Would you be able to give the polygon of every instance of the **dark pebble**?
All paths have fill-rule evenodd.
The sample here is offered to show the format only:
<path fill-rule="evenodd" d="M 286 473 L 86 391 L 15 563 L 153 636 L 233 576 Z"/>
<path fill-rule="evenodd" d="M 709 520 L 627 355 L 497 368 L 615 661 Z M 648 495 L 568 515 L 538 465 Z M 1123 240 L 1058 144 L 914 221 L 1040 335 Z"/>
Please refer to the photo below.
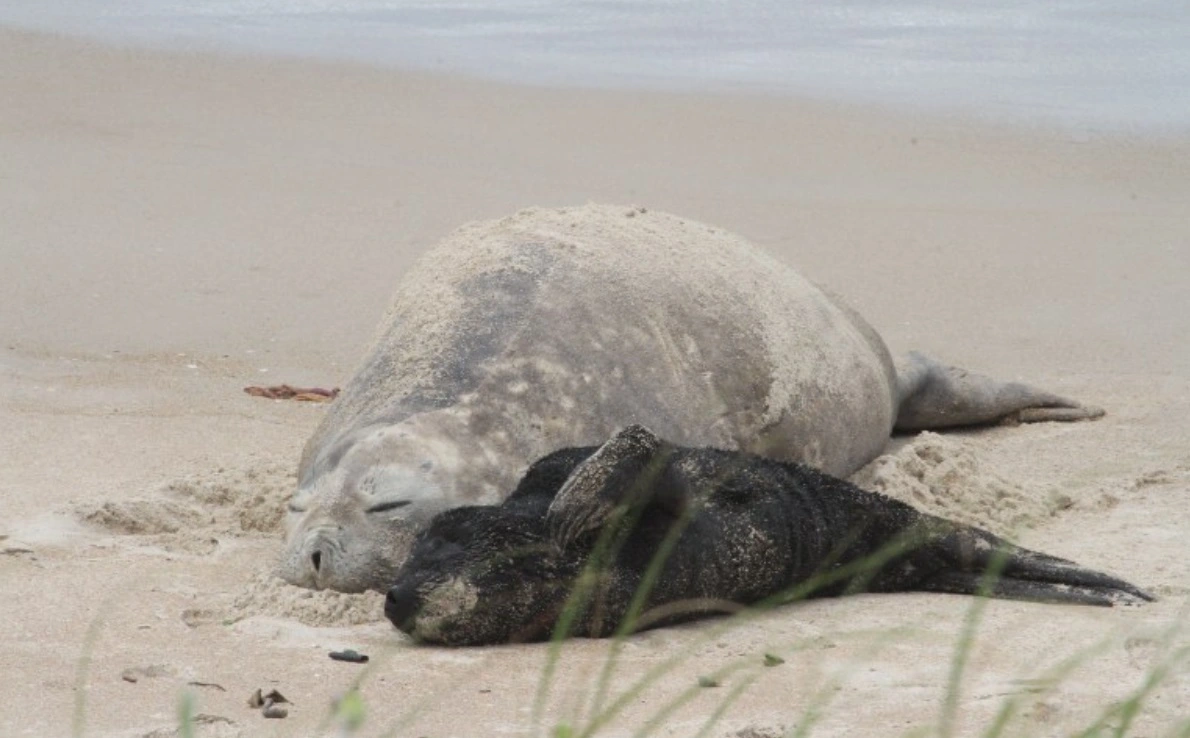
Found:
<path fill-rule="evenodd" d="M 370 658 L 366 655 L 351 649 L 341 651 L 333 651 L 329 653 L 329 657 L 334 660 L 356 663 L 367 663 Z"/>

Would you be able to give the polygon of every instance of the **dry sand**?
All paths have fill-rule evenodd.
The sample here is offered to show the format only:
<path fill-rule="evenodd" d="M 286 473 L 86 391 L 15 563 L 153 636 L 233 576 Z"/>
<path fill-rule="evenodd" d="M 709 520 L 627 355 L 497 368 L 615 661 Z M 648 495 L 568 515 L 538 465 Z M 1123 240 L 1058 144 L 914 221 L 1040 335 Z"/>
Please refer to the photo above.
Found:
<path fill-rule="evenodd" d="M 333 700 L 364 674 L 365 734 L 428 736 L 532 735 L 531 707 L 548 649 L 542 646 L 449 650 L 411 647 L 379 617 L 379 599 L 297 591 L 267 577 L 279 547 L 276 524 L 302 444 L 325 407 L 247 397 L 242 385 L 277 382 L 324 386 L 345 382 L 407 264 L 455 225 L 528 206 L 613 201 L 667 210 L 738 231 L 848 298 L 898 351 L 915 348 L 999 377 L 1027 379 L 1108 409 L 1104 420 L 899 438 L 862 479 L 932 509 L 1005 531 L 1018 530 L 1021 542 L 1131 579 L 1163 597 L 1145 608 L 1089 609 L 989 602 L 958 698 L 957 735 L 980 735 L 1008 699 L 1018 701 L 1010 735 L 1067 735 L 1134 690 L 1188 635 L 1181 628 L 1190 581 L 1190 187 L 1190 142 L 1097 139 L 766 98 L 532 89 L 339 65 L 146 53 L 5 31 L 0 41 L 0 689 L 0 736 L 47 736 L 173 736 L 179 696 L 193 695 L 202 736 L 315 735 Z M 784 608 L 726 632 L 707 624 L 649 632 L 626 642 L 609 687 L 613 698 L 671 655 L 689 656 L 626 702 L 600 735 L 630 735 L 687 689 L 692 699 L 659 723 L 658 735 L 692 736 L 738 686 L 748 686 L 706 736 L 778 736 L 818 704 L 817 736 L 897 735 L 938 721 L 955 641 L 974 599 L 910 594 L 818 601 Z M 569 643 L 551 683 L 542 726 L 575 720 L 592 701 L 607 642 Z M 1157 688 L 1134 725 L 1136 735 L 1159 736 L 1190 715 L 1190 677 L 1178 671 Z M 255 688 L 276 688 L 293 701 L 287 720 L 267 721 L 244 704 Z M 1038 680 L 1067 657 L 1098 645 L 1064 682 L 1046 691 Z M 331 647 L 352 647 L 374 656 L 368 668 L 328 660 Z M 697 677 L 740 664 L 719 688 L 698 689 Z M 764 651 L 785 656 L 779 667 L 759 666 Z"/>

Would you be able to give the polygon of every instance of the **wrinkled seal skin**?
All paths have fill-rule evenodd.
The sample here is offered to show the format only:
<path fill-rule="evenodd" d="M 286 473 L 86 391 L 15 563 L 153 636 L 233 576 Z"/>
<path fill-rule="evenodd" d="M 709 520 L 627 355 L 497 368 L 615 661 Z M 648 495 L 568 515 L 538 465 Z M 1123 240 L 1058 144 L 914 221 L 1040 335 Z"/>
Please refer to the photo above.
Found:
<path fill-rule="evenodd" d="M 976 595 L 989 568 L 999 574 L 988 591 L 993 596 L 1048 602 L 1100 605 L 1153 599 L 1129 583 L 1064 560 L 1018 547 L 986 531 L 924 514 L 901 502 L 859 488 L 803 465 L 777 462 L 746 453 L 675 447 L 640 426 L 629 426 L 599 448 L 565 449 L 535 462 L 509 499 L 499 506 L 464 507 L 440 514 L 418 538 L 387 596 L 385 613 L 396 626 L 422 642 L 450 645 L 476 645 L 548 639 L 582 571 L 600 572 L 566 635 L 599 637 L 728 611 L 783 595 L 830 596 L 860 592 L 926 591 Z M 624 628 L 629 605 L 670 532 L 677 538 L 646 598 L 640 618 Z M 611 551 L 600 564 L 586 568 L 598 550 Z M 819 576 L 818 586 L 796 591 Z"/>
<path fill-rule="evenodd" d="M 780 460 L 804 462 L 844 477 L 880 453 L 894 425 L 905 430 L 985 423 L 1013 416 L 1023 420 L 1073 420 L 1102 412 L 1026 386 L 1000 383 L 911 354 L 896 365 L 876 332 L 843 303 L 736 235 L 661 213 L 591 205 L 565 210 L 532 209 L 502 220 L 466 226 L 429 252 L 401 283 L 373 346 L 305 447 L 287 519 L 287 543 L 278 574 L 295 585 L 345 591 L 386 590 L 417 532 L 438 512 L 461 505 L 499 503 L 532 461 L 553 450 L 599 443 L 628 423 L 643 423 L 679 444 L 744 450 Z"/>

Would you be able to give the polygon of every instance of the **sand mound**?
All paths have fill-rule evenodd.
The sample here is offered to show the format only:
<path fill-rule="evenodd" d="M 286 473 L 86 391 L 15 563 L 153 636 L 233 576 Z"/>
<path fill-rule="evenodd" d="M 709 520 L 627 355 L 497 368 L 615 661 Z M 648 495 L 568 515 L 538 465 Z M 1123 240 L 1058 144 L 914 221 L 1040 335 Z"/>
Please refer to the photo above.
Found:
<path fill-rule="evenodd" d="M 192 475 L 169 482 L 150 495 L 124 500 L 77 504 L 72 511 L 78 520 L 117 535 L 134 537 L 135 545 L 157 547 L 171 553 L 209 555 L 218 549 L 221 538 L 259 536 L 276 537 L 282 533 L 285 504 L 295 484 L 292 462 L 265 462 L 242 469 L 218 469 L 209 473 Z M 383 596 L 377 593 L 350 595 L 329 591 L 314 591 L 288 585 L 272 574 L 270 561 L 268 567 L 253 576 L 229 607 L 187 611 L 182 618 L 194 627 L 211 622 L 228 622 L 260 615 L 290 619 L 312 626 L 346 626 L 383 620 Z"/>
<path fill-rule="evenodd" d="M 212 518 L 196 507 L 172 500 L 144 498 L 118 501 L 106 501 L 96 505 L 85 503 L 76 507 L 76 514 L 81 521 L 121 535 L 142 535 L 171 534 L 201 526 L 208 526 L 214 522 Z"/>
<path fill-rule="evenodd" d="M 188 476 L 168 483 L 150 495 L 129 499 L 79 503 L 73 507 L 74 516 L 84 523 L 118 535 L 145 537 L 144 542 L 156 544 L 172 551 L 208 552 L 212 542 L 221 537 L 260 534 L 274 535 L 281 532 L 285 503 L 294 486 L 292 463 L 266 462 L 246 469 L 218 469 L 209 473 Z"/>
<path fill-rule="evenodd" d="M 269 462 L 240 470 L 219 469 L 208 475 L 196 475 L 171 482 L 162 490 L 168 495 L 190 501 L 204 509 L 216 512 L 214 525 L 225 533 L 278 533 L 282 531 L 285 504 L 296 483 L 292 462 Z"/>
<path fill-rule="evenodd" d="M 292 462 L 264 462 L 242 469 L 217 469 L 212 472 L 187 476 L 167 483 L 150 495 L 130 499 L 78 504 L 72 510 L 79 521 L 117 535 L 130 537 L 135 546 L 158 548 L 174 554 L 208 555 L 218 550 L 221 539 L 243 537 L 277 537 L 282 533 L 285 504 L 295 484 Z M 194 609 L 183 612 L 183 620 L 193 627 L 212 622 L 228 622 L 260 615 L 290 619 L 312 626 L 346 626 L 383 620 L 383 596 L 377 593 L 351 595 L 330 591 L 314 591 L 289 585 L 273 575 L 271 560 L 265 568 L 253 576 L 228 608 Z"/>
<path fill-rule="evenodd" d="M 295 620 L 305 625 L 325 627 L 363 624 L 383 620 L 384 595 L 376 592 L 345 594 L 329 590 L 315 591 L 290 585 L 268 572 L 262 572 L 255 576 L 233 603 L 230 616 L 236 620 L 258 615 L 277 617 Z"/>
<path fill-rule="evenodd" d="M 993 470 L 962 442 L 930 432 L 923 432 L 898 451 L 878 457 L 851 477 L 851 481 L 866 489 L 879 492 L 907 503 L 923 511 L 1007 536 L 1020 529 L 1030 527 L 1062 506 L 1061 500 L 1052 492 L 1037 486 L 1010 481 Z"/>

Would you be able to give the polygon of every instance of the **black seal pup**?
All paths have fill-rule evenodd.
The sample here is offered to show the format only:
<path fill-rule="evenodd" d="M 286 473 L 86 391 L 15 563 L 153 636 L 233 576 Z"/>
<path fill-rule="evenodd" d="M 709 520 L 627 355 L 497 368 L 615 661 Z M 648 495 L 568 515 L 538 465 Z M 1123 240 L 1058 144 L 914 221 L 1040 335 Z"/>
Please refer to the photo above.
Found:
<path fill-rule="evenodd" d="M 628 426 L 600 447 L 564 449 L 536 461 L 503 505 L 456 508 L 438 515 L 418 538 L 387 595 L 386 614 L 395 625 L 419 641 L 457 646 L 547 639 L 563 617 L 565 634 L 597 637 L 695 618 L 756 603 L 861 592 L 927 591 L 1094 605 L 1152 600 L 1151 596 L 1129 583 L 1058 558 L 1016 546 L 986 531 L 925 514 L 899 501 L 864 490 L 803 465 L 779 462 L 741 452 L 673 446 L 642 426 Z"/>

